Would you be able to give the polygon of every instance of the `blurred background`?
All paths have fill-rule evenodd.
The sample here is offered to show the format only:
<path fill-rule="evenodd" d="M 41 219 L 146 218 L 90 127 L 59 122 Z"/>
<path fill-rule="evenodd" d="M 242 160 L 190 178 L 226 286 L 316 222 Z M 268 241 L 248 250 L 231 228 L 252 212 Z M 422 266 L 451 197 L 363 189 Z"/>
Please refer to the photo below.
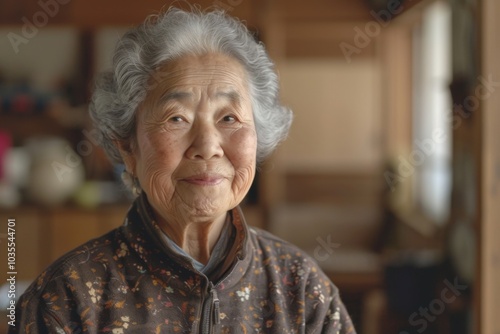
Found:
<path fill-rule="evenodd" d="M 360 334 L 393 333 L 500 333 L 500 287 L 500 244 L 495 240 L 500 234 L 500 136 L 497 129 L 500 125 L 500 65 L 499 24 L 500 2 L 493 0 L 310 0 L 202 0 L 190 2 L 205 8 L 219 8 L 244 21 L 257 38 L 264 42 L 280 74 L 282 101 L 295 112 L 295 120 L 289 138 L 261 168 L 243 207 L 249 223 L 272 232 L 308 251 L 336 284 Z M 121 224 L 131 200 L 120 181 L 122 166 L 112 166 L 97 144 L 86 112 L 95 74 L 110 69 L 114 44 L 125 31 L 173 2 L 165 1 L 97 0 L 4 0 L 0 2 L 0 252 L 3 283 L 7 274 L 7 218 L 16 219 L 16 263 L 18 292 L 55 259 L 80 244 Z M 1 311 L 7 307 L 6 284 L 0 292 Z M 174 1 L 174 6 L 189 8 L 188 2 Z"/>

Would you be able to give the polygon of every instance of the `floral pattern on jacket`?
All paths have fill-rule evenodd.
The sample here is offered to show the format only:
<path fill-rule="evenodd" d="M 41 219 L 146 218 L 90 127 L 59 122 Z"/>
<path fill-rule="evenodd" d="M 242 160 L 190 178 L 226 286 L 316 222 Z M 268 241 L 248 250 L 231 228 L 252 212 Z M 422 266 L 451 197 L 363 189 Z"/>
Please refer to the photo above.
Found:
<path fill-rule="evenodd" d="M 193 268 L 188 261 L 159 242 L 154 228 L 148 228 L 147 215 L 143 215 L 137 200 L 130 210 L 122 226 L 101 237 L 88 242 L 60 258 L 38 277 L 23 295 L 17 305 L 15 327 L 9 326 L 9 334 L 22 333 L 108 333 L 113 334 L 142 333 L 308 333 L 351 334 L 355 331 L 337 289 L 310 257 L 294 246 L 264 231 L 247 227 L 239 207 L 231 211 L 233 223 L 238 232 L 235 242 L 238 246 L 231 266 L 214 281 Z"/>

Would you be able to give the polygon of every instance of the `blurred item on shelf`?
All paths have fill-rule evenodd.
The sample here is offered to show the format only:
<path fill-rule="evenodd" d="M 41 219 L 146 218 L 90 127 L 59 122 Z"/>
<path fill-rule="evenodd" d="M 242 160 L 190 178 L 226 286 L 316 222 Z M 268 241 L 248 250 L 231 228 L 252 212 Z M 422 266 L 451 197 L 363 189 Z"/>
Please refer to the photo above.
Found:
<path fill-rule="evenodd" d="M 4 177 L 5 172 L 4 169 L 4 163 L 7 153 L 10 149 L 12 145 L 12 141 L 11 137 L 8 132 L 0 130 L 0 179 L 1 181 Z"/>
<path fill-rule="evenodd" d="M 50 206 L 54 206 L 62 204 L 73 195 L 83 182 L 85 178 L 85 173 L 81 157 L 72 149 L 70 144 L 65 139 L 54 137 L 39 138 L 31 138 L 27 145 L 31 160 L 31 166 L 27 190 L 28 196 L 34 203 Z"/>
<path fill-rule="evenodd" d="M 26 204 L 54 207 L 71 203 L 87 209 L 93 209 L 105 205 L 130 202 L 129 193 L 120 180 L 120 176 L 123 166 L 113 166 L 108 162 L 106 166 L 109 170 L 108 174 L 101 171 L 101 175 L 95 170 L 90 173 L 86 172 L 88 167 L 92 169 L 106 168 L 98 163 L 101 158 L 102 150 L 88 151 L 93 154 L 82 154 L 88 152 L 81 150 L 81 145 L 73 146 L 63 138 L 52 136 L 43 136 L 27 138 L 25 146 L 13 146 L 10 134 L 6 131 L 0 130 L 0 208 L 11 208 Z"/>
<path fill-rule="evenodd" d="M 26 80 L 23 80 L 18 83 L 12 83 L 8 84 L 6 83 L 0 84 L 0 113 L 14 115 L 25 115 L 40 114 L 45 112 L 51 100 L 54 96 L 50 93 L 38 90 L 28 84 Z"/>
<path fill-rule="evenodd" d="M 125 189 L 123 184 L 110 181 L 86 181 L 77 191 L 73 197 L 76 204 L 84 208 L 91 209 L 97 208 L 98 206 L 123 202 L 127 200 L 128 191 Z"/>
<path fill-rule="evenodd" d="M 0 207 L 11 207 L 16 206 L 19 202 L 21 197 L 19 192 L 17 188 L 13 182 L 11 182 L 9 175 L 9 170 L 7 162 L 9 153 L 11 150 L 12 144 L 12 140 L 10 135 L 6 132 L 0 130 Z"/>

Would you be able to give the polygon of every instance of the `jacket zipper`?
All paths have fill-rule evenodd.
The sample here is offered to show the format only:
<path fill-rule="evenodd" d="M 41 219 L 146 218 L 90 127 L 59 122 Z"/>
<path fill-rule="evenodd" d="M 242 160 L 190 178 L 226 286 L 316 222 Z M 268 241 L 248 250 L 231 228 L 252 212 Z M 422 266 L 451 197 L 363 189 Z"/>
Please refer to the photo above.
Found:
<path fill-rule="evenodd" d="M 209 282 L 208 291 L 209 298 L 206 299 L 203 307 L 202 320 L 202 327 L 201 334 L 213 334 L 213 328 L 214 324 L 217 325 L 220 323 L 220 300 L 218 299 L 217 292 L 212 282 Z"/>
<path fill-rule="evenodd" d="M 220 301 L 218 297 L 216 289 L 214 285 L 211 281 L 207 279 L 209 283 L 208 286 L 208 293 L 210 300 L 205 300 L 202 311 L 201 320 L 201 334 L 212 334 L 213 328 L 213 324 L 218 325 L 220 324 Z M 233 264 L 228 274 L 223 277 L 216 285 L 219 285 L 221 281 L 228 277 L 232 275 L 236 268 L 236 264 Z M 237 254 L 237 262 L 240 260 Z"/>

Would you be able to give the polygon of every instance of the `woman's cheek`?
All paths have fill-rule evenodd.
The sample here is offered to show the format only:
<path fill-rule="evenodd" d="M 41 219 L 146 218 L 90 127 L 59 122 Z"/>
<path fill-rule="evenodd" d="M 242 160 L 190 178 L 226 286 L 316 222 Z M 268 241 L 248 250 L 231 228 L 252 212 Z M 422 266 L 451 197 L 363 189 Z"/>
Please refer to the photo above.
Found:
<path fill-rule="evenodd" d="M 146 187 L 152 190 L 156 188 L 163 188 L 165 191 L 171 181 L 171 176 L 176 166 L 171 166 L 174 160 L 173 157 L 175 153 L 170 151 L 168 147 L 175 147 L 175 144 L 169 144 L 167 140 L 162 140 L 156 137 L 155 140 L 149 141 L 143 145 L 143 150 L 141 156 L 141 162 L 142 177 Z"/>
<path fill-rule="evenodd" d="M 244 157 L 250 157 L 255 156 L 256 152 L 257 138 L 255 129 L 253 125 L 244 125 L 244 126 L 233 132 L 232 131 L 228 139 L 230 147 L 241 153 Z"/>
<path fill-rule="evenodd" d="M 233 181 L 233 189 L 235 197 L 244 196 L 250 187 L 255 175 L 256 161 L 256 149 L 257 143 L 255 130 L 250 128 L 242 128 L 231 136 L 229 147 L 230 149 L 230 156 L 228 157 L 235 171 L 235 177 Z"/>
<path fill-rule="evenodd" d="M 235 197 L 244 197 L 248 191 L 253 181 L 255 174 L 255 168 L 250 166 L 246 166 L 248 167 L 241 168 L 235 171 L 235 175 L 233 183 L 233 191 Z"/>

